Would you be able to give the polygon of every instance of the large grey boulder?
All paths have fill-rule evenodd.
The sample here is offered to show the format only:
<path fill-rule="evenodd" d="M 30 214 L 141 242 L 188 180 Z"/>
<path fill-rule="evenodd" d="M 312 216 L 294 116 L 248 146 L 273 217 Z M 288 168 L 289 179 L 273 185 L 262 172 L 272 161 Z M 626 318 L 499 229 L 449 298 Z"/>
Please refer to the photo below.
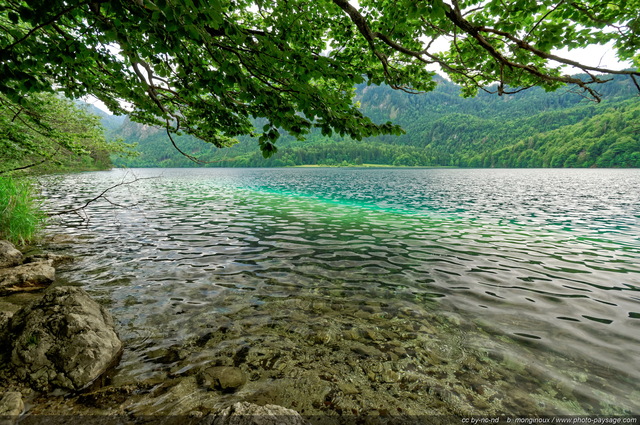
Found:
<path fill-rule="evenodd" d="M 14 245 L 9 242 L 5 240 L 0 240 L 0 269 L 3 268 L 16 266 L 22 263 L 22 253 L 16 249 Z"/>
<path fill-rule="evenodd" d="M 37 262 L 29 263 L 7 268 L 0 269 L 0 295 L 5 295 L 17 292 L 40 290 L 50 285 L 55 279 L 55 270 L 52 260 L 45 260 Z"/>
<path fill-rule="evenodd" d="M 55 387 L 77 390 L 84 389 L 117 362 L 122 350 L 122 344 L 115 331 L 112 318 L 108 312 L 93 300 L 89 296 L 83 289 L 76 287 L 55 287 L 46 291 L 42 299 L 16 312 L 9 322 L 11 362 L 19 378 L 25 380 L 34 388 L 40 390 L 49 390 Z"/>
<path fill-rule="evenodd" d="M 293 410 L 277 405 L 266 405 L 262 406 L 246 402 L 238 402 L 224 409 L 217 414 L 210 423 L 214 425 L 304 425 L 308 424 L 300 414 Z"/>

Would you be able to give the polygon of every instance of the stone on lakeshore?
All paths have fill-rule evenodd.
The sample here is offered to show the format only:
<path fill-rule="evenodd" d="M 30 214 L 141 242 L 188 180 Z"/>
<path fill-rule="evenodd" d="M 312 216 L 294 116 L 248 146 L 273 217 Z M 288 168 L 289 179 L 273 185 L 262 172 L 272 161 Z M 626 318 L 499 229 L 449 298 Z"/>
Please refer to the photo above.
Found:
<path fill-rule="evenodd" d="M 17 422 L 18 417 L 24 410 L 24 404 L 22 398 L 22 394 L 19 392 L 11 391 L 0 395 L 0 425 L 11 425 Z"/>
<path fill-rule="evenodd" d="M 266 405 L 262 406 L 246 402 L 239 402 L 222 410 L 213 418 L 212 425 L 304 425 L 309 424 L 296 411 L 276 405 Z"/>
<path fill-rule="evenodd" d="M 29 383 L 34 389 L 47 390 L 57 387 L 73 390 L 86 388 L 118 360 L 122 349 L 122 344 L 115 331 L 113 321 L 110 315 L 82 289 L 77 287 L 56 287 L 47 291 L 40 300 L 18 311 L 10 320 L 8 330 L 11 334 L 11 362 L 18 376 Z"/>
<path fill-rule="evenodd" d="M 8 268 L 0 269 L 0 295 L 5 295 L 17 292 L 31 291 L 43 289 L 52 283 L 55 279 L 55 269 L 52 265 L 52 260 L 48 260 L 38 262 L 30 263 Z"/>
<path fill-rule="evenodd" d="M 9 267 L 13 267 L 22 264 L 22 253 L 16 249 L 14 245 L 9 242 L 5 240 L 0 240 L 0 269 Z"/>
<path fill-rule="evenodd" d="M 236 367 L 220 366 L 205 368 L 199 375 L 199 379 L 204 387 L 216 390 L 221 390 L 225 392 L 232 392 L 236 390 L 246 383 L 247 379 L 246 376 L 242 370 Z"/>
<path fill-rule="evenodd" d="M 57 267 L 64 264 L 70 263 L 74 261 L 74 257 L 70 255 L 64 255 L 48 253 L 42 253 L 40 254 L 36 254 L 25 257 L 23 263 L 33 263 L 38 262 L 47 261 L 51 260 L 54 267 Z"/>

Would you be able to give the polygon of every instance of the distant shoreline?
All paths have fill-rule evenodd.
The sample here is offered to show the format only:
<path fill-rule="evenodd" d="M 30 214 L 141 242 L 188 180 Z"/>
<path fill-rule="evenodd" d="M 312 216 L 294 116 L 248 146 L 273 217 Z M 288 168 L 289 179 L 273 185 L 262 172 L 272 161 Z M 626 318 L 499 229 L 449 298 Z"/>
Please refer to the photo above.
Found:
<path fill-rule="evenodd" d="M 371 164 L 349 165 L 339 165 L 310 164 L 306 165 L 287 166 L 281 167 L 268 167 L 271 168 L 398 168 L 421 169 L 429 169 L 452 168 L 461 168 L 456 166 L 408 166 L 385 164 Z"/>

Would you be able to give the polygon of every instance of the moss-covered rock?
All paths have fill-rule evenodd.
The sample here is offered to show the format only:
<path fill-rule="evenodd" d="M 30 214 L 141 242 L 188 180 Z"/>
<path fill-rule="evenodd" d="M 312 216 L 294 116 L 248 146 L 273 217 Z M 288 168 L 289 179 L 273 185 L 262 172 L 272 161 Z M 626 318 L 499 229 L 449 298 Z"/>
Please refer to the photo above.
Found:
<path fill-rule="evenodd" d="M 20 310 L 9 320 L 8 327 L 11 362 L 18 376 L 29 383 L 34 389 L 47 390 L 57 387 L 73 390 L 79 390 L 88 386 L 117 361 L 122 350 L 122 344 L 115 331 L 113 321 L 109 313 L 92 299 L 83 289 L 76 287 L 56 287 L 47 291 L 41 299 Z"/>

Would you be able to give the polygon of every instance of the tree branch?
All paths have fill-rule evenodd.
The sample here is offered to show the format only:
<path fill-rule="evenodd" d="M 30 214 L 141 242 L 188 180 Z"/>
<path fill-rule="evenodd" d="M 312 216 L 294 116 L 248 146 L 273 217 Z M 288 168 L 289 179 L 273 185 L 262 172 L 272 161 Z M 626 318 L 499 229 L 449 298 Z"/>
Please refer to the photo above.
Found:
<path fill-rule="evenodd" d="M 559 7 L 565 0 L 562 0 L 559 2 L 550 10 L 536 22 L 534 26 L 530 29 L 523 39 L 525 41 L 542 22 L 545 19 Z"/>
<path fill-rule="evenodd" d="M 79 207 L 61 211 L 52 213 L 48 213 L 47 216 L 51 217 L 58 216 L 75 213 L 79 213 L 80 211 L 84 211 L 90 204 L 102 198 L 112 205 L 125 208 L 125 206 L 115 203 L 108 199 L 105 195 L 111 190 L 117 188 L 124 185 L 129 185 L 141 180 L 154 179 L 158 177 L 136 177 L 130 181 L 123 181 L 119 183 L 105 189 L 98 195 L 86 201 L 83 205 Z"/>
<path fill-rule="evenodd" d="M 87 0 L 87 1 L 71 6 L 63 10 L 54 16 L 50 19 L 46 21 L 41 24 L 34 27 L 30 30 L 21 38 L 16 41 L 10 45 L 0 50 L 1 54 L 9 51 L 17 45 L 23 42 L 37 31 L 47 26 L 52 24 L 57 21 L 63 16 L 67 14 L 71 11 L 75 9 L 91 3 L 96 1 L 94 0 Z M 101 0 L 104 2 L 105 0 Z"/>
<path fill-rule="evenodd" d="M 338 6 L 347 14 L 363 36 L 367 42 L 371 51 L 380 61 L 383 67 L 384 72 L 387 77 L 391 76 L 388 69 L 388 60 L 386 56 L 377 50 L 374 39 L 380 34 L 378 33 L 373 33 L 369 27 L 365 19 L 356 8 L 351 5 L 347 0 L 332 0 Z"/>
<path fill-rule="evenodd" d="M 587 85 L 595 83 L 599 84 L 608 81 L 589 73 L 589 71 L 607 74 L 629 75 L 633 78 L 640 75 L 639 71 L 620 71 L 590 66 L 539 50 L 510 33 L 482 26 L 476 26 L 464 18 L 457 0 L 452 0 L 453 7 L 445 4 L 445 16 L 458 28 L 464 33 L 475 39 L 479 47 L 487 52 L 497 63 L 500 68 L 519 69 L 536 77 L 543 81 L 556 82 L 575 85 L 588 92 L 590 96 L 598 102 L 602 99 L 598 93 Z M 441 59 L 425 50 L 417 51 L 407 48 L 392 40 L 388 35 L 378 32 L 373 32 L 362 14 L 346 0 L 333 0 L 350 18 L 369 45 L 371 50 L 381 61 L 386 75 L 389 76 L 389 65 L 387 57 L 378 51 L 375 46 L 375 39 L 379 39 L 394 50 L 414 58 L 426 64 L 437 63 L 445 68 L 449 72 L 462 75 L 475 82 L 473 78 L 463 69 L 454 68 Z M 586 81 L 568 76 L 557 76 L 541 71 L 533 65 L 513 61 L 504 56 L 490 41 L 481 34 L 482 32 L 495 34 L 508 39 L 520 48 L 524 49 L 545 60 L 552 60 L 562 64 L 573 66 L 589 74 L 591 81 Z M 561 0 L 542 18 L 536 23 L 530 32 L 538 26 L 540 22 L 559 7 L 566 0 Z M 499 84 L 504 85 L 504 79 L 501 72 Z M 498 93 L 512 93 L 501 88 Z M 391 88 L 399 89 L 390 83 Z"/>
<path fill-rule="evenodd" d="M 177 146 L 177 145 L 171 134 L 170 127 L 171 127 L 168 118 L 166 121 L 166 132 L 174 148 L 181 154 L 190 160 L 197 164 L 205 164 L 208 162 L 201 160 L 196 157 L 185 152 Z"/>
<path fill-rule="evenodd" d="M 5 174 L 11 173 L 12 172 L 26 169 L 31 168 L 44 163 L 50 159 L 51 158 L 44 158 L 44 159 L 38 162 L 32 163 L 28 165 L 15 168 L 8 170 L 0 170 L 0 175 Z"/>
<path fill-rule="evenodd" d="M 568 65 L 587 71 L 599 72 L 608 74 L 625 75 L 633 75 L 640 76 L 640 71 L 616 70 L 586 65 L 539 50 L 523 40 L 519 39 L 511 34 L 506 32 L 486 27 L 478 27 L 478 30 L 482 32 L 487 32 L 502 36 L 510 40 L 520 48 L 527 50 L 544 59 L 554 60 L 554 61 Z M 602 81 L 593 81 L 596 82 L 605 82 L 604 80 Z"/>

